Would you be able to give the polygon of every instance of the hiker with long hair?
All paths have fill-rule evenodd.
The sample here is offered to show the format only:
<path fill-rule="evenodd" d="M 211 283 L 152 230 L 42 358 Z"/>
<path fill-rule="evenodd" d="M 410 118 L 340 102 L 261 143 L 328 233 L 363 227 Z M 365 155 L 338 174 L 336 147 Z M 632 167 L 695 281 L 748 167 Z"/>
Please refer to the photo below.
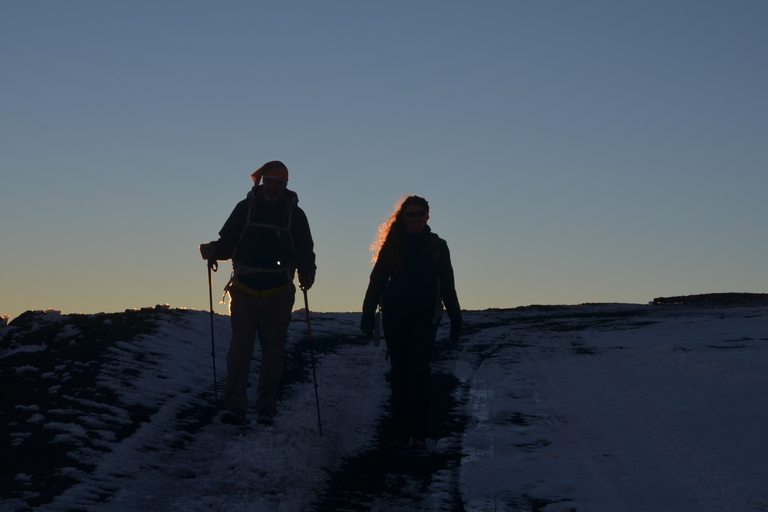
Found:
<path fill-rule="evenodd" d="M 383 329 L 391 362 L 392 449 L 403 449 L 410 442 L 413 449 L 425 449 L 429 431 L 430 358 L 444 304 L 450 320 L 450 341 L 458 344 L 462 323 L 462 315 L 455 287 L 453 270 L 447 243 L 432 232 L 427 224 L 429 219 L 429 204 L 424 198 L 414 195 L 403 198 L 391 217 L 379 227 L 378 237 L 372 246 L 374 265 L 363 303 L 361 329 L 367 337 L 372 337 L 376 310 L 381 304 Z"/>

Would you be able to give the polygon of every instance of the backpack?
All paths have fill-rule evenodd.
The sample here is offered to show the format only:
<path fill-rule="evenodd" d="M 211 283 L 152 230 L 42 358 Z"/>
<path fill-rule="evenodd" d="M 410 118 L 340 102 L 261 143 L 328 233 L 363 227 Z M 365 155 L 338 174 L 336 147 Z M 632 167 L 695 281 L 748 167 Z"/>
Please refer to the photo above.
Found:
<path fill-rule="evenodd" d="M 296 271 L 295 264 L 296 251 L 291 229 L 293 216 L 297 203 L 297 197 L 294 193 L 286 194 L 287 207 L 285 209 L 283 221 L 282 225 L 271 224 L 256 222 L 252 219 L 257 198 L 257 188 L 255 188 L 248 194 L 248 206 L 246 216 L 246 221 L 241 232 L 240 237 L 233 250 L 233 255 L 235 255 L 240 244 L 249 228 L 259 228 L 271 230 L 275 230 L 277 239 L 287 236 L 290 243 L 290 250 L 293 257 L 294 264 L 283 268 L 276 269 L 251 267 L 240 262 L 236 263 L 233 258 L 233 278 L 243 274 L 259 272 L 266 272 L 273 273 L 286 272 L 289 280 L 292 281 Z"/>

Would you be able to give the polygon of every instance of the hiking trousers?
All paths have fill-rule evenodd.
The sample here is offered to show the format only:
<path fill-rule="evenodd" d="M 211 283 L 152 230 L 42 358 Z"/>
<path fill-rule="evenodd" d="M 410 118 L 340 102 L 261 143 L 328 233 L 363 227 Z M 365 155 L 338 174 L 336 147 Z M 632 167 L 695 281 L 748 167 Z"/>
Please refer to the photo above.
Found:
<path fill-rule="evenodd" d="M 255 297 L 235 287 L 229 289 L 231 299 L 230 308 L 232 338 L 227 357 L 227 377 L 224 392 L 224 403 L 227 408 L 235 407 L 244 411 L 248 410 L 247 387 L 256 334 L 258 333 L 262 358 L 257 391 L 257 409 L 259 413 L 274 414 L 278 387 L 283 372 L 285 343 L 295 297 L 295 286 L 291 285 L 286 290 L 268 297 Z"/>
<path fill-rule="evenodd" d="M 427 439 L 429 426 L 430 368 L 430 357 L 436 334 L 437 328 L 429 318 L 403 319 L 395 317 L 388 317 L 385 311 L 382 322 L 391 363 L 391 403 L 393 438 L 406 441 L 410 438 Z"/>

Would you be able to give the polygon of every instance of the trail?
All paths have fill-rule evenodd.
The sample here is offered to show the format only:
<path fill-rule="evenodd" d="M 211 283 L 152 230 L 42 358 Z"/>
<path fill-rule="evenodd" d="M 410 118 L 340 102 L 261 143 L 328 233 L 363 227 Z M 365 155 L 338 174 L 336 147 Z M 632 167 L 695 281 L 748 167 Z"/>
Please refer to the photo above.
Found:
<path fill-rule="evenodd" d="M 104 367 L 131 367 L 131 393 L 122 399 L 128 402 L 144 400 L 158 409 L 129 438 L 109 447 L 109 457 L 99 457 L 91 474 L 72 472 L 81 481 L 39 511 L 64 511 L 73 508 L 143 512 L 147 510 L 270 510 L 297 511 L 312 510 L 312 503 L 338 462 L 367 446 L 375 435 L 375 427 L 386 392 L 384 355 L 363 345 L 346 342 L 337 322 L 332 340 L 319 325 L 316 345 L 321 353 L 316 364 L 322 411 L 323 436 L 319 435 L 315 392 L 308 363 L 308 347 L 299 321 L 291 331 L 281 401 L 275 427 L 259 427 L 252 419 L 246 429 L 218 423 L 220 408 L 213 402 L 209 362 L 199 353 L 192 361 L 181 340 L 191 344 L 205 332 L 200 314 L 161 324 L 160 331 L 151 337 L 122 345 L 121 350 L 112 352 Z M 122 371 L 103 374 L 104 384 L 117 389 L 124 385 Z M 218 319 L 218 340 L 226 339 L 225 319 Z M 223 359 L 228 343 L 219 342 L 217 357 Z M 175 368 L 173 380 L 163 373 L 171 367 Z M 253 373 L 257 376 L 259 359 L 253 361 Z M 134 357 L 152 351 L 153 358 Z"/>

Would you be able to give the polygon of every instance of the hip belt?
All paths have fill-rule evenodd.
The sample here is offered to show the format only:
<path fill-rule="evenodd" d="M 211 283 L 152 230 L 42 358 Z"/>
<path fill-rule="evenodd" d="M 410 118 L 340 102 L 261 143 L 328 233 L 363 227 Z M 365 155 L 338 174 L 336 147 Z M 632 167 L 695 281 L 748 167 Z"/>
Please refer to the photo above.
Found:
<path fill-rule="evenodd" d="M 232 280 L 231 284 L 249 295 L 259 298 L 264 298 L 272 296 L 280 293 L 288 289 L 294 283 L 290 282 L 286 283 L 285 284 L 275 288 L 264 290 L 255 290 L 246 286 L 236 279 L 236 278 Z"/>

